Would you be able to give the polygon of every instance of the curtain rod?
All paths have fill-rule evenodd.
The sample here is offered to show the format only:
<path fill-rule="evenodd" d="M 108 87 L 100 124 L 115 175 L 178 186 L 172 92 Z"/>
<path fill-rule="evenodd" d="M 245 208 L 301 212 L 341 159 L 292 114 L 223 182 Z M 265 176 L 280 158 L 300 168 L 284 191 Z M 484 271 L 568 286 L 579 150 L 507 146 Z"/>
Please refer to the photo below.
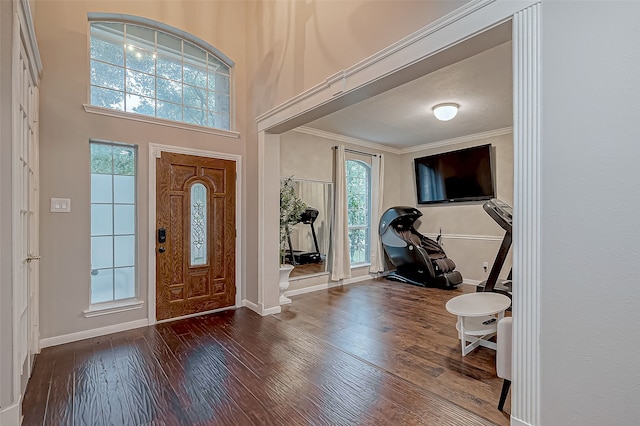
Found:
<path fill-rule="evenodd" d="M 359 151 L 347 148 L 345 148 L 345 152 L 348 152 L 362 155 L 366 156 L 377 157 L 381 156 L 379 154 L 367 153 L 368 152 Z M 334 146 L 333 149 L 337 149 L 338 147 L 339 146 Z"/>

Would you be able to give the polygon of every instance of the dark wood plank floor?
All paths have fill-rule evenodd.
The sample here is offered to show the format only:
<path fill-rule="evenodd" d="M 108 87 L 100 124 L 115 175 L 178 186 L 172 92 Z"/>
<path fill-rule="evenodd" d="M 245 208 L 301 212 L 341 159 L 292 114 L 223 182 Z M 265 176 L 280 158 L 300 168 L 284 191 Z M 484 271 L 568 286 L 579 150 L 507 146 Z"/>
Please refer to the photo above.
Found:
<path fill-rule="evenodd" d="M 455 329 L 455 318 L 443 309 L 448 299 L 468 289 L 450 291 L 422 288 L 379 280 L 373 280 L 340 288 L 298 296 L 277 316 L 261 317 L 246 308 L 143 328 L 45 349 L 37 358 L 34 371 L 23 402 L 24 424 L 71 425 L 356 425 L 508 425 L 508 415 L 496 409 L 501 382 L 495 375 L 495 353 L 481 347 L 465 357 L 461 356 Z"/>

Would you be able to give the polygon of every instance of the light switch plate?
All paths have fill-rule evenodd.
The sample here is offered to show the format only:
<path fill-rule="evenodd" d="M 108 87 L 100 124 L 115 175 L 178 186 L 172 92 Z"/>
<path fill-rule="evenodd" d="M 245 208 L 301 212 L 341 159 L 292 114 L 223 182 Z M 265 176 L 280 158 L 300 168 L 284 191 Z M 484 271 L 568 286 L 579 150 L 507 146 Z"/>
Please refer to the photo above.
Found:
<path fill-rule="evenodd" d="M 51 212 L 59 213 L 64 212 L 70 212 L 71 210 L 71 200 L 66 198 L 51 198 Z"/>

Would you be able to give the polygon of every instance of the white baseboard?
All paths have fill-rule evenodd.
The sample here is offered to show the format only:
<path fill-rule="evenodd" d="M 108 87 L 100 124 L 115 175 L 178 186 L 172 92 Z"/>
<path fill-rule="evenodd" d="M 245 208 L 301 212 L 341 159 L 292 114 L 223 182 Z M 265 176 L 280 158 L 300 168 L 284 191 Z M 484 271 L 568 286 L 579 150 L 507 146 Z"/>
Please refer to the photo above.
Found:
<path fill-rule="evenodd" d="M 368 274 L 370 275 L 359 276 L 361 277 L 355 277 L 339 281 L 331 281 L 327 283 L 312 286 L 288 291 L 285 292 L 285 296 L 288 297 L 324 290 L 331 288 L 363 281 L 375 278 L 378 276 L 374 275 Z"/>
<path fill-rule="evenodd" d="M 0 426 L 19 426 L 21 423 L 21 414 L 20 409 L 22 400 L 22 396 L 21 394 L 18 402 L 0 410 Z"/>
<path fill-rule="evenodd" d="M 134 321 L 99 328 L 58 336 L 42 339 L 40 341 L 40 347 L 44 348 L 91 338 L 142 327 L 149 326 L 148 318 Z"/>
<path fill-rule="evenodd" d="M 467 284 L 477 286 L 483 281 L 469 279 L 465 278 L 463 280 L 463 284 Z"/>
<path fill-rule="evenodd" d="M 513 426 L 532 426 L 531 424 L 527 423 L 516 418 L 512 416 L 510 416 L 510 425 Z"/>
<path fill-rule="evenodd" d="M 262 316 L 272 315 L 273 314 L 277 314 L 281 312 L 281 307 L 279 306 L 273 307 L 268 309 L 264 309 L 264 307 L 261 303 L 257 304 L 246 299 L 242 300 L 242 306 L 246 307 Z"/>
<path fill-rule="evenodd" d="M 246 307 L 251 310 L 259 314 L 261 313 L 259 308 L 258 305 L 246 299 L 242 300 L 242 306 Z"/>

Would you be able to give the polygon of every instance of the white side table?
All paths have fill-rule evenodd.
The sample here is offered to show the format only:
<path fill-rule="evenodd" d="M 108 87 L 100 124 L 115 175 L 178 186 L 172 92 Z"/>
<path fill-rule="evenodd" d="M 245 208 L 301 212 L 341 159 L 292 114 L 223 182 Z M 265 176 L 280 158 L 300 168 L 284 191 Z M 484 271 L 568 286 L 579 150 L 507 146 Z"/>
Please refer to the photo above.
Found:
<path fill-rule="evenodd" d="M 447 311 L 457 316 L 457 322 L 456 326 L 461 343 L 463 357 L 479 346 L 483 346 L 491 349 L 496 350 L 496 343 L 488 340 L 497 332 L 497 322 L 504 317 L 505 310 L 509 308 L 511 301 L 508 297 L 502 294 L 490 292 L 482 292 L 480 293 L 470 293 L 458 296 L 453 298 L 446 303 L 446 307 Z"/>

